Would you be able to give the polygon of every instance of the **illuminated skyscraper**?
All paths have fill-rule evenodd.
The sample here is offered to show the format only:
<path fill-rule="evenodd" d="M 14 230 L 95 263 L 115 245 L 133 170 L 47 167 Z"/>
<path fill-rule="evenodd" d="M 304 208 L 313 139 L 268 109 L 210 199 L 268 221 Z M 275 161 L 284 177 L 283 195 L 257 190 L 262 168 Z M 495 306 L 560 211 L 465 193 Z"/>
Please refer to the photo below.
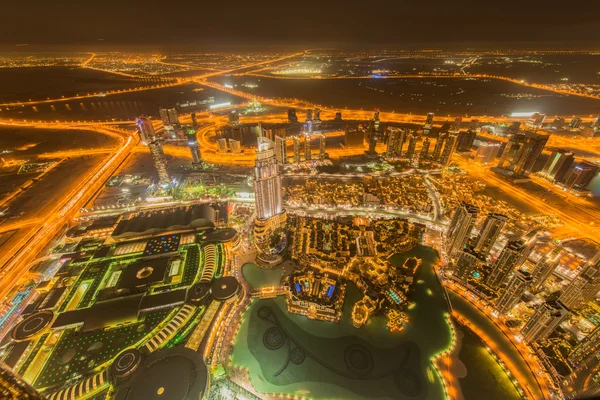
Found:
<path fill-rule="evenodd" d="M 298 118 L 296 112 L 296 110 L 292 108 L 289 108 L 287 112 L 288 118 L 288 122 L 291 123 L 296 123 L 298 122 Z"/>
<path fill-rule="evenodd" d="M 312 122 L 313 120 L 313 113 L 312 109 L 308 109 L 306 112 L 306 121 L 304 122 Z"/>
<path fill-rule="evenodd" d="M 431 112 L 427 114 L 425 123 L 425 127 L 427 128 L 431 128 L 433 124 L 434 118 L 435 113 Z"/>
<path fill-rule="evenodd" d="M 398 157 L 402 157 L 402 150 L 405 139 L 405 131 L 401 129 L 389 127 L 388 131 L 387 146 L 386 152 L 386 156 L 391 158 Z"/>
<path fill-rule="evenodd" d="M 311 139 L 311 137 L 309 134 L 305 134 L 304 149 L 305 160 L 308 161 L 312 159 Z"/>
<path fill-rule="evenodd" d="M 591 262 L 585 266 L 583 270 L 569 283 L 562 293 L 559 299 L 565 306 L 572 310 L 578 310 L 584 306 L 587 303 L 596 297 L 600 288 L 600 261 Z"/>
<path fill-rule="evenodd" d="M 286 215 L 283 209 L 281 176 L 279 172 L 279 165 L 277 161 L 273 142 L 266 137 L 259 137 L 254 171 L 255 185 L 256 219 L 254 227 L 254 234 L 255 244 L 259 252 L 258 258 L 262 264 L 273 264 L 281 261 L 281 254 L 287 244 L 284 229 Z"/>
<path fill-rule="evenodd" d="M 479 209 L 472 205 L 463 202 L 456 207 L 446 235 L 447 241 L 446 251 L 448 256 L 451 258 L 459 251 L 463 249 L 469 238 L 475 223 Z"/>
<path fill-rule="evenodd" d="M 582 122 L 581 118 L 574 118 L 570 121 L 569 126 L 570 128 L 574 129 L 578 128 L 581 124 Z"/>
<path fill-rule="evenodd" d="M 566 175 L 574 161 L 574 153 L 563 149 L 558 149 L 553 151 L 551 155 L 548 159 L 541 172 L 547 179 L 554 181 L 560 182 L 564 182 Z"/>
<path fill-rule="evenodd" d="M 484 255 L 488 255 L 500 234 L 508 218 L 505 215 L 493 213 L 487 216 L 482 226 L 479 234 L 475 242 L 474 247 L 475 250 Z"/>
<path fill-rule="evenodd" d="M 287 162 L 287 150 L 286 139 L 283 138 L 279 136 L 275 136 L 275 152 L 276 158 L 279 164 L 286 164 Z"/>
<path fill-rule="evenodd" d="M 380 113 L 379 109 L 375 109 L 374 114 L 373 121 L 373 125 L 375 130 L 379 130 L 380 122 Z"/>
<path fill-rule="evenodd" d="M 218 150 L 218 151 L 222 153 L 226 153 L 228 150 L 228 143 L 226 138 L 219 138 L 218 140 L 217 138 Z"/>
<path fill-rule="evenodd" d="M 528 126 L 532 127 L 537 128 L 541 127 L 545 120 L 546 116 L 545 114 L 535 112 L 530 118 L 527 123 Z"/>
<path fill-rule="evenodd" d="M 440 133 L 435 145 L 432 155 L 432 159 L 435 161 L 439 161 L 441 156 L 443 146 L 445 141 L 446 141 L 447 133 Z"/>
<path fill-rule="evenodd" d="M 452 154 L 453 154 L 456 148 L 457 142 L 457 137 L 455 134 L 451 134 L 449 135 L 448 135 L 440 161 L 441 164 L 445 166 L 449 165 L 451 161 Z"/>
<path fill-rule="evenodd" d="M 550 253 L 546 255 L 541 257 L 534 267 L 532 271 L 532 290 L 536 292 L 540 290 L 547 279 L 549 278 L 556 268 L 558 264 L 562 250 L 561 246 L 556 246 Z"/>
<path fill-rule="evenodd" d="M 192 112 L 191 115 L 192 124 L 194 128 L 197 128 L 198 126 L 196 114 L 195 112 Z"/>
<path fill-rule="evenodd" d="M 528 271 L 521 270 L 517 270 L 509 281 L 506 287 L 497 301 L 495 306 L 496 310 L 502 314 L 505 314 L 511 311 L 517 304 L 532 281 L 532 278 Z"/>
<path fill-rule="evenodd" d="M 456 262 L 454 270 L 454 276 L 463 280 L 471 278 L 477 278 L 481 276 L 481 272 L 485 263 L 485 257 L 471 248 L 466 248 L 456 252 Z"/>
<path fill-rule="evenodd" d="M 578 163 L 578 165 L 571 169 L 567 175 L 565 179 L 564 187 L 567 189 L 571 189 L 575 187 L 586 188 L 591 182 L 597 174 L 600 169 L 600 166 L 594 163 L 585 160 Z"/>
<path fill-rule="evenodd" d="M 229 139 L 228 142 L 231 153 L 236 154 L 240 154 L 241 152 L 241 142 L 238 140 L 233 139 Z"/>
<path fill-rule="evenodd" d="M 180 124 L 178 116 L 177 109 L 174 107 L 170 107 L 168 108 L 159 108 L 159 114 L 162 121 L 165 126 L 174 125 L 178 125 Z"/>
<path fill-rule="evenodd" d="M 420 153 L 420 161 L 426 160 L 428 157 L 428 153 L 430 145 L 430 141 L 429 138 L 425 138 L 425 139 L 422 144 L 422 147 Z"/>
<path fill-rule="evenodd" d="M 532 316 L 527 322 L 521 331 L 524 340 L 529 343 L 548 338 L 553 331 L 568 317 L 570 313 L 567 307 L 559 301 L 546 301 L 540 305 Z"/>
<path fill-rule="evenodd" d="M 462 131 L 458 133 L 457 144 L 456 148 L 460 152 L 465 152 L 470 151 L 476 137 L 476 132 L 472 130 L 468 130 L 466 131 Z"/>
<path fill-rule="evenodd" d="M 418 136 L 414 134 L 410 134 L 409 137 L 409 142 L 406 154 L 406 156 L 410 161 L 413 158 L 415 153 Z"/>
<path fill-rule="evenodd" d="M 196 130 L 188 128 L 186 131 L 188 146 L 190 149 L 192 157 L 192 165 L 199 166 L 202 162 L 200 150 L 196 135 Z"/>
<path fill-rule="evenodd" d="M 568 359 L 571 364 L 576 367 L 588 358 L 597 357 L 597 355 L 600 351 L 600 325 L 598 325 L 577 345 L 569 355 Z"/>
<path fill-rule="evenodd" d="M 228 115 L 228 122 L 230 126 L 240 125 L 240 117 L 239 113 L 235 110 L 232 110 Z"/>
<path fill-rule="evenodd" d="M 326 137 L 324 134 L 320 134 L 319 137 L 319 155 L 321 160 L 323 160 L 327 159 L 326 144 Z"/>
<path fill-rule="evenodd" d="M 321 113 L 321 111 L 319 108 L 315 108 L 313 122 L 318 125 L 319 124 L 322 122 L 320 117 Z"/>
<path fill-rule="evenodd" d="M 136 119 L 136 124 L 138 127 L 138 133 L 142 144 L 146 145 L 152 140 L 156 137 L 155 131 L 152 124 L 151 120 L 146 115 L 142 115 Z"/>
<path fill-rule="evenodd" d="M 461 123 L 462 121 L 462 117 L 458 116 L 457 116 L 454 121 L 452 125 L 452 132 L 454 133 L 458 133 L 460 130 Z"/>
<path fill-rule="evenodd" d="M 526 177 L 531 173 L 535 163 L 548 141 L 549 135 L 544 135 L 531 132 L 525 133 L 517 133 L 512 136 L 506 146 L 501 157 L 497 168 L 512 171 L 515 176 Z"/>
<path fill-rule="evenodd" d="M 300 136 L 295 136 L 294 135 L 293 140 L 294 164 L 295 163 L 296 164 L 300 163 L 301 159 L 300 140 Z"/>
<path fill-rule="evenodd" d="M 497 289 L 502 285 L 513 270 L 520 267 L 519 261 L 522 259 L 522 254 L 525 250 L 525 243 L 521 240 L 510 240 L 505 246 L 496 260 L 490 274 L 486 280 L 486 283 L 490 286 Z"/>
<path fill-rule="evenodd" d="M 475 163 L 486 165 L 488 164 L 492 164 L 497 156 L 500 150 L 501 144 L 493 142 L 482 142 L 479 146 L 476 152 L 475 157 Z"/>
<path fill-rule="evenodd" d="M 40 394 L 30 385 L 15 373 L 5 364 L 0 362 L 0 399 L 5 400 L 42 400 L 45 398 Z"/>
<path fill-rule="evenodd" d="M 161 142 L 159 139 L 154 139 L 148 143 L 149 150 L 150 150 L 155 167 L 157 170 L 159 178 L 159 185 L 164 186 L 170 185 L 170 177 L 167 168 L 167 164 L 165 156 L 163 150 Z"/>

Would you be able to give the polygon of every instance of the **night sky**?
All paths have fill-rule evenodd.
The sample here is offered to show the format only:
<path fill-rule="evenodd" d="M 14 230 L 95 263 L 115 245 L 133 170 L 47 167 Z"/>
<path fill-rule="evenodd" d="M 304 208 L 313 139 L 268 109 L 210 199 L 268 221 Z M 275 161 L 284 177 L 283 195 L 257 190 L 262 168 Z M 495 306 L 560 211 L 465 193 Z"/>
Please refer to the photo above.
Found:
<path fill-rule="evenodd" d="M 289 1 L 231 0 L 217 1 L 197 0 L 193 1 L 69 0 L 6 0 L 0 9 L 4 19 L 0 27 L 0 44 L 9 47 L 21 43 L 118 47 L 123 45 L 144 46 L 251 46 L 274 45 L 301 46 L 383 46 L 470 45 L 484 47 L 505 43 L 510 45 L 547 44 L 563 47 L 575 43 L 600 49 L 600 1 L 477 0 L 391 1 Z"/>

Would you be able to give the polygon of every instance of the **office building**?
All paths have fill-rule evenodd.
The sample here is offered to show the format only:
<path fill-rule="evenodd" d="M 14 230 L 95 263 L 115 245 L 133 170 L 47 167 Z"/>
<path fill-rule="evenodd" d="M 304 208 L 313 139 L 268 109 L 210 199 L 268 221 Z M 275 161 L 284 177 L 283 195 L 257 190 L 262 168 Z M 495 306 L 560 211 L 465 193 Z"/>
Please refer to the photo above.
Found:
<path fill-rule="evenodd" d="M 568 357 L 569 362 L 575 367 L 579 366 L 581 364 L 586 360 L 593 357 L 597 357 L 600 352 L 600 325 L 598 325 L 572 350 Z"/>
<path fill-rule="evenodd" d="M 318 108 L 317 107 L 314 111 L 314 115 L 313 120 L 314 124 L 318 125 L 319 124 L 322 122 L 321 119 L 320 114 L 321 116 L 321 110 Z"/>
<path fill-rule="evenodd" d="M 420 161 L 426 160 L 428 157 L 428 153 L 430 145 L 430 141 L 429 138 L 425 138 L 422 144 L 421 150 L 420 153 Z"/>
<path fill-rule="evenodd" d="M 553 151 L 544 166 L 541 172 L 542 175 L 551 181 L 564 182 L 566 178 L 567 173 L 571 167 L 574 161 L 574 153 L 563 149 L 558 149 Z"/>
<path fill-rule="evenodd" d="M 279 136 L 275 136 L 275 152 L 276 158 L 279 164 L 286 164 L 287 162 L 287 150 L 286 139 Z"/>
<path fill-rule="evenodd" d="M 493 163 L 500 151 L 501 144 L 496 142 L 482 142 L 478 147 L 476 152 L 474 161 L 478 164 L 487 165 Z"/>
<path fill-rule="evenodd" d="M 197 140 L 196 131 L 188 128 L 186 131 L 188 147 L 189 147 L 191 152 L 192 158 L 192 165 L 199 166 L 202 162 L 199 144 Z"/>
<path fill-rule="evenodd" d="M 559 301 L 547 301 L 538 306 L 536 311 L 523 327 L 521 334 L 524 340 L 530 343 L 535 341 L 547 339 L 550 335 L 570 314 L 569 309 Z"/>
<path fill-rule="evenodd" d="M 474 249 L 480 253 L 487 256 L 498 238 L 508 218 L 505 215 L 493 213 L 487 216 L 474 243 Z"/>
<path fill-rule="evenodd" d="M 0 362 L 0 399 L 5 400 L 42 400 L 46 398 L 39 393 L 30 385 L 21 378 L 4 363 Z"/>
<path fill-rule="evenodd" d="M 560 256 L 562 249 L 559 245 L 546 255 L 542 256 L 535 265 L 533 269 L 531 274 L 533 279 L 532 284 L 532 290 L 536 292 L 541 290 L 542 287 L 546 281 L 552 274 L 556 268 L 559 262 Z"/>
<path fill-rule="evenodd" d="M 468 248 L 464 248 L 457 252 L 454 270 L 454 276 L 465 281 L 472 278 L 479 278 L 485 264 L 485 257 L 470 247 Z"/>
<path fill-rule="evenodd" d="M 364 130 L 359 127 L 358 129 L 354 130 L 347 130 L 345 134 L 344 141 L 345 146 L 350 148 L 357 147 L 362 147 L 364 143 Z"/>
<path fill-rule="evenodd" d="M 153 161 L 155 167 L 158 173 L 159 180 L 158 181 L 159 185 L 164 186 L 170 186 L 170 177 L 167 168 L 167 164 L 166 160 L 160 139 L 154 139 L 149 142 L 148 145 Z"/>
<path fill-rule="evenodd" d="M 447 133 L 440 133 L 437 140 L 436 141 L 432 155 L 432 160 L 437 161 L 441 160 L 440 159 L 444 143 L 446 139 L 447 135 Z"/>
<path fill-rule="evenodd" d="M 502 314 L 507 314 L 515 307 L 531 283 L 532 282 L 532 278 L 528 271 L 518 270 L 508 282 L 506 287 L 496 302 L 495 307 L 498 312 Z"/>
<path fill-rule="evenodd" d="M 486 284 L 491 287 L 497 289 L 505 282 L 510 273 L 521 266 L 522 255 L 525 250 L 525 243 L 521 240 L 510 240 L 505 246 L 497 258 L 489 275 L 486 280 Z"/>
<path fill-rule="evenodd" d="M 497 167 L 500 169 L 510 171 L 515 175 L 521 177 L 527 177 L 532 171 L 537 160 L 548 141 L 549 135 L 538 134 L 531 132 L 525 133 L 517 133 L 512 135 L 503 152 Z"/>
<path fill-rule="evenodd" d="M 465 152 L 470 151 L 476 137 L 476 132 L 472 130 L 463 131 L 458 133 L 457 144 L 457 151 L 461 152 Z"/>
<path fill-rule="evenodd" d="M 298 122 L 298 118 L 296 112 L 296 110 L 292 108 L 289 108 L 287 112 L 288 118 L 288 122 L 291 123 L 296 123 Z"/>
<path fill-rule="evenodd" d="M 294 136 L 293 139 L 293 145 L 294 159 L 294 163 L 298 164 L 301 160 L 300 136 Z"/>
<path fill-rule="evenodd" d="M 311 137 L 309 134 L 305 134 L 304 147 L 304 157 L 306 161 L 308 161 L 312 159 L 311 142 Z"/>
<path fill-rule="evenodd" d="M 447 137 L 440 161 L 443 166 L 447 166 L 451 163 L 451 158 L 456 148 L 457 142 L 457 135 L 451 134 Z"/>
<path fill-rule="evenodd" d="M 530 118 L 527 123 L 528 126 L 535 128 L 540 128 L 543 124 L 545 120 L 546 116 L 545 114 L 535 112 Z"/>
<path fill-rule="evenodd" d="M 367 154 L 371 156 L 373 156 L 377 155 L 376 148 L 376 146 L 378 138 L 378 132 L 374 121 L 375 120 L 371 121 L 369 125 L 368 140 L 368 147 Z"/>
<path fill-rule="evenodd" d="M 457 206 L 455 210 L 447 232 L 446 239 L 447 243 L 446 250 L 448 257 L 452 258 L 458 252 L 464 248 L 470 235 L 475 223 L 479 209 L 472 205 L 463 202 Z"/>
<path fill-rule="evenodd" d="M 138 128 L 138 132 L 140 140 L 143 145 L 146 145 L 152 140 L 156 137 L 155 131 L 151 121 L 148 116 L 142 115 L 136 119 L 136 124 Z"/>
<path fill-rule="evenodd" d="M 588 263 L 582 270 L 566 287 L 562 292 L 559 299 L 565 306 L 572 310 L 579 310 L 590 301 L 594 299 L 600 290 L 600 261 Z"/>
<path fill-rule="evenodd" d="M 406 157 L 410 160 L 412 160 L 415 154 L 416 146 L 418 140 L 418 136 L 414 134 L 409 134 L 407 151 L 406 153 Z"/>
<path fill-rule="evenodd" d="M 576 117 L 572 119 L 569 124 L 569 127 L 573 129 L 579 128 L 582 122 L 581 118 L 578 118 Z"/>
<path fill-rule="evenodd" d="M 427 114 L 425 123 L 425 127 L 427 128 L 431 128 L 433 124 L 434 118 L 435 113 L 431 112 Z"/>
<path fill-rule="evenodd" d="M 405 130 L 390 127 L 388 130 L 387 147 L 386 152 L 386 156 L 392 158 L 401 157 L 406 134 Z"/>
<path fill-rule="evenodd" d="M 567 174 L 564 185 L 567 190 L 571 189 L 575 187 L 586 188 L 591 182 L 600 170 L 600 166 L 594 163 L 587 161 L 581 161 L 578 165 L 571 169 Z"/>
<path fill-rule="evenodd" d="M 177 111 L 175 107 L 172 107 L 168 108 L 159 108 L 159 114 L 162 121 L 165 126 L 175 125 L 179 125 L 180 124 Z"/>

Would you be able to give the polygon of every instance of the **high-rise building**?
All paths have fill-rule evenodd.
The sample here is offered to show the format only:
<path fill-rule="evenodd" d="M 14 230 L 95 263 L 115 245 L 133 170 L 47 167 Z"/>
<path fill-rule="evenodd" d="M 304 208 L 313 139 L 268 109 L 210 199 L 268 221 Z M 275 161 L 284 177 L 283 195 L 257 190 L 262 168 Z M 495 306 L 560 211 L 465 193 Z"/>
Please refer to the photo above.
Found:
<path fill-rule="evenodd" d="M 4 400 L 42 400 L 46 398 L 39 393 L 30 385 L 9 368 L 6 364 L 0 362 L 0 398 Z"/>
<path fill-rule="evenodd" d="M 452 154 L 453 154 L 456 148 L 457 140 L 457 136 L 454 134 L 450 134 L 447 138 L 442 155 L 440 161 L 441 164 L 445 166 L 449 165 L 451 161 Z"/>
<path fill-rule="evenodd" d="M 585 304 L 594 299 L 600 290 L 600 261 L 588 263 L 576 277 L 569 283 L 560 296 L 559 299 L 565 306 L 572 310 L 578 310 L 584 306 Z"/>
<path fill-rule="evenodd" d="M 456 207 L 446 235 L 447 240 L 446 253 L 451 259 L 459 251 L 463 249 L 469 238 L 475 223 L 479 209 L 472 205 L 463 202 Z"/>
<path fill-rule="evenodd" d="M 275 152 L 276 158 L 279 164 L 286 164 L 287 162 L 287 150 L 286 139 L 279 136 L 275 136 Z"/>
<path fill-rule="evenodd" d="M 293 108 L 289 108 L 287 112 L 288 118 L 288 122 L 291 123 L 296 123 L 298 122 L 298 118 L 296 112 L 297 111 Z"/>
<path fill-rule="evenodd" d="M 420 155 L 420 161 L 426 160 L 428 157 L 428 153 L 430 145 L 430 141 L 429 138 L 425 138 L 422 144 Z"/>
<path fill-rule="evenodd" d="M 477 119 L 472 119 L 470 122 L 469 126 L 469 130 L 476 131 L 479 129 L 479 125 L 480 121 Z"/>
<path fill-rule="evenodd" d="M 192 124 L 194 128 L 197 128 L 198 126 L 196 114 L 195 112 L 192 112 L 191 115 Z"/>
<path fill-rule="evenodd" d="M 379 130 L 380 122 L 380 113 L 379 109 L 375 109 L 374 114 L 373 121 L 373 125 L 375 130 Z"/>
<path fill-rule="evenodd" d="M 228 143 L 226 138 L 219 138 L 218 140 L 217 138 L 218 150 L 218 151 L 222 153 L 226 153 L 228 150 Z"/>
<path fill-rule="evenodd" d="M 271 265 L 279 263 L 282 259 L 281 254 L 285 248 L 286 242 L 284 228 L 286 217 L 285 210 L 283 209 L 281 176 L 279 172 L 279 165 L 275 154 L 274 143 L 266 137 L 259 137 L 254 171 L 255 187 L 256 219 L 254 225 L 254 235 L 255 245 L 258 251 L 257 260 L 261 263 Z"/>
<path fill-rule="evenodd" d="M 581 118 L 574 118 L 570 121 L 569 126 L 570 128 L 574 129 L 579 128 L 582 122 Z"/>
<path fill-rule="evenodd" d="M 304 147 L 304 152 L 305 160 L 308 161 L 312 159 L 311 142 L 311 137 L 309 134 L 305 134 Z"/>
<path fill-rule="evenodd" d="M 539 340 L 547 339 L 553 331 L 569 316 L 570 312 L 568 308 L 559 301 L 550 300 L 543 303 L 538 307 L 536 311 L 523 327 L 521 334 L 524 340 L 530 343 Z"/>
<path fill-rule="evenodd" d="M 546 114 L 535 112 L 530 118 L 527 123 L 527 125 L 534 128 L 538 128 L 541 127 L 545 120 L 546 116 Z"/>
<path fill-rule="evenodd" d="M 566 175 L 574 161 L 574 153 L 563 149 L 554 150 L 544 166 L 541 172 L 544 176 L 550 180 L 560 182 L 564 182 Z"/>
<path fill-rule="evenodd" d="M 494 142 L 482 142 L 478 147 L 475 156 L 475 163 L 486 165 L 493 163 L 497 156 L 500 150 L 501 144 Z"/>
<path fill-rule="evenodd" d="M 594 163 L 587 161 L 581 161 L 578 165 L 571 169 L 567 174 L 564 185 L 566 189 L 571 189 L 575 187 L 586 188 L 591 182 L 600 170 L 600 166 Z"/>
<path fill-rule="evenodd" d="M 336 112 L 335 115 L 334 121 L 342 121 L 342 113 L 340 112 Z"/>
<path fill-rule="evenodd" d="M 370 125 L 369 126 L 369 136 L 368 149 L 367 154 L 373 156 L 377 155 L 376 148 L 378 132 L 374 121 L 371 121 Z"/>
<path fill-rule="evenodd" d="M 148 144 L 149 150 L 150 150 L 155 167 L 157 170 L 159 178 L 159 185 L 166 186 L 170 185 L 170 177 L 167 168 L 167 164 L 165 156 L 163 150 L 161 142 L 159 139 L 152 139 Z"/>
<path fill-rule="evenodd" d="M 457 146 L 457 150 L 461 152 L 466 152 L 470 150 L 473 144 L 476 137 L 476 132 L 470 129 L 466 131 L 462 131 L 458 133 Z"/>
<path fill-rule="evenodd" d="M 240 125 L 240 115 L 236 110 L 232 110 L 228 115 L 228 122 L 230 126 Z"/>
<path fill-rule="evenodd" d="M 308 109 L 306 112 L 306 118 L 305 122 L 312 122 L 313 120 L 313 113 L 312 109 Z"/>
<path fill-rule="evenodd" d="M 319 137 L 319 155 L 321 160 L 323 160 L 327 159 L 326 144 L 326 137 L 324 134 L 320 134 Z"/>
<path fill-rule="evenodd" d="M 528 271 L 518 270 L 508 282 L 506 287 L 497 301 L 495 306 L 496 310 L 502 314 L 505 314 L 511 311 L 519 301 L 532 281 L 532 278 Z"/>
<path fill-rule="evenodd" d="M 427 128 L 431 128 L 433 124 L 434 119 L 434 115 L 436 115 L 432 112 L 429 112 L 426 117 L 425 126 Z"/>
<path fill-rule="evenodd" d="M 414 134 L 409 134 L 409 142 L 407 150 L 406 157 L 410 160 L 412 160 L 414 156 L 418 139 L 418 136 Z"/>
<path fill-rule="evenodd" d="M 483 255 L 487 256 L 494 245 L 508 219 L 505 215 L 492 213 L 486 217 L 474 244 L 474 249 Z"/>
<path fill-rule="evenodd" d="M 320 108 L 315 108 L 314 113 L 314 115 L 313 122 L 318 125 L 319 124 L 322 122 L 321 119 L 320 114 L 321 116 L 321 112 Z"/>
<path fill-rule="evenodd" d="M 354 130 L 347 130 L 345 134 L 344 143 L 346 147 L 362 147 L 364 143 L 364 134 L 365 134 L 364 130 L 359 127 L 358 129 Z"/>
<path fill-rule="evenodd" d="M 525 177 L 531 173 L 537 160 L 548 141 L 549 135 L 538 134 L 532 132 L 518 133 L 512 135 L 503 152 L 497 168 L 512 171 L 514 175 Z"/>
<path fill-rule="evenodd" d="M 541 257 L 534 267 L 532 271 L 532 290 L 536 292 L 540 290 L 547 279 L 551 276 L 558 264 L 562 250 L 561 246 L 557 246 L 550 252 L 546 255 Z"/>
<path fill-rule="evenodd" d="M 298 135 L 293 137 L 293 143 L 294 159 L 294 163 L 297 164 L 301 161 L 301 157 L 300 140 L 300 136 Z"/>
<path fill-rule="evenodd" d="M 233 139 L 229 139 L 228 142 L 231 153 L 236 154 L 240 154 L 241 152 L 241 142 L 238 140 Z"/>
<path fill-rule="evenodd" d="M 598 325 L 572 350 L 568 357 L 569 362 L 575 367 L 579 366 L 583 362 L 589 358 L 593 357 L 597 357 L 597 355 L 600 351 L 600 325 Z"/>
<path fill-rule="evenodd" d="M 510 240 L 505 246 L 497 258 L 489 275 L 486 280 L 486 284 L 491 287 L 498 289 L 502 285 L 513 270 L 520 267 L 519 261 L 521 260 L 523 251 L 525 251 L 525 243 L 521 240 Z"/>
<path fill-rule="evenodd" d="M 457 116 L 454 121 L 452 125 L 451 131 L 454 133 L 458 133 L 460 131 L 460 127 L 462 122 L 462 117 L 458 116 Z"/>
<path fill-rule="evenodd" d="M 397 157 L 401 157 L 406 134 L 404 130 L 396 128 L 390 127 L 388 130 L 387 147 L 386 152 L 386 156 L 392 158 Z"/>
<path fill-rule="evenodd" d="M 476 278 L 480 276 L 486 258 L 471 247 L 459 250 L 456 257 L 456 263 L 454 269 L 454 276 L 462 280 L 466 280 L 472 277 Z"/>
<path fill-rule="evenodd" d="M 146 145 L 152 140 L 156 137 L 155 131 L 153 127 L 152 123 L 148 116 L 142 115 L 136 119 L 136 124 L 138 127 L 138 132 L 140 140 L 142 144 Z"/>
<path fill-rule="evenodd" d="M 434 148 L 432 155 L 432 159 L 435 161 L 439 161 L 441 156 L 443 146 L 447 136 L 447 133 L 440 133 L 435 145 Z"/>
<path fill-rule="evenodd" d="M 192 165 L 198 166 L 202 162 L 199 144 L 197 140 L 196 131 L 192 128 L 193 129 L 188 128 L 186 131 L 188 146 L 190 149 L 192 157 Z"/>
<path fill-rule="evenodd" d="M 159 114 L 162 121 L 165 126 L 172 125 L 178 125 L 180 124 L 178 116 L 177 109 L 174 107 L 170 107 L 168 108 L 159 108 Z"/>

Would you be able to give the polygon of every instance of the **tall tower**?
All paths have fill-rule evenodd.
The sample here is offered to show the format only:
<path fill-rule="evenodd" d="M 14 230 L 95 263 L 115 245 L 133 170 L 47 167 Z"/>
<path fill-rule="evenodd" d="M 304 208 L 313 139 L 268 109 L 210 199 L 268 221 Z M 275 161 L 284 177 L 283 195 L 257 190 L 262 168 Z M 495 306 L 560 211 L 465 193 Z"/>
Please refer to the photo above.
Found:
<path fill-rule="evenodd" d="M 435 113 L 431 112 L 427 114 L 425 124 L 425 128 L 431 128 L 433 124 L 434 118 Z"/>
<path fill-rule="evenodd" d="M 531 132 L 528 132 L 526 136 L 526 142 L 521 154 L 514 168 L 515 175 L 520 176 L 528 176 L 531 172 L 536 161 L 542 152 L 548 140 L 549 135 L 544 135 Z"/>
<path fill-rule="evenodd" d="M 539 340 L 546 339 L 570 314 L 569 309 L 559 301 L 546 301 L 541 305 L 525 325 L 521 331 L 521 334 L 526 342 L 533 342 Z"/>
<path fill-rule="evenodd" d="M 440 133 L 435 145 L 434 148 L 432 155 L 432 159 L 435 161 L 439 161 L 441 156 L 443 146 L 445 141 L 446 141 L 447 133 Z"/>
<path fill-rule="evenodd" d="M 425 140 L 423 141 L 421 150 L 420 155 L 420 161 L 426 160 L 428 156 L 429 146 L 430 148 L 430 142 L 429 138 L 425 138 Z"/>
<path fill-rule="evenodd" d="M 138 132 L 142 145 L 146 145 L 152 140 L 156 137 L 155 131 L 151 121 L 146 115 L 142 115 L 136 119 L 136 124 L 138 127 Z"/>
<path fill-rule="evenodd" d="M 276 158 L 279 164 L 283 164 L 282 165 L 287 163 L 287 150 L 286 139 L 276 135 L 275 138 L 275 152 Z"/>
<path fill-rule="evenodd" d="M 457 258 L 454 270 L 454 275 L 462 280 L 466 280 L 472 276 L 480 271 L 485 263 L 485 258 L 480 254 L 473 250 L 473 248 L 467 248 L 465 249 L 461 249 L 457 254 Z"/>
<path fill-rule="evenodd" d="M 442 155 L 440 159 L 440 163 L 445 166 L 449 165 L 451 161 L 452 154 L 454 153 L 457 143 L 457 135 L 453 134 L 449 134 L 446 140 L 446 141 Z"/>
<path fill-rule="evenodd" d="M 569 355 L 568 359 L 571 364 L 576 367 L 588 358 L 596 356 L 600 349 L 600 325 L 598 325 L 577 345 Z"/>
<path fill-rule="evenodd" d="M 492 287 L 497 289 L 501 286 L 509 275 L 515 268 L 520 267 L 518 263 L 525 248 L 524 242 L 521 240 L 510 240 L 505 246 L 496 260 L 493 268 L 489 276 L 486 281 L 487 284 Z"/>
<path fill-rule="evenodd" d="M 449 257 L 451 258 L 459 251 L 463 249 L 470 235 L 476 220 L 479 209 L 472 205 L 463 202 L 457 206 L 447 232 L 447 244 L 446 251 Z"/>
<path fill-rule="evenodd" d="M 320 159 L 323 160 L 327 159 L 326 144 L 326 137 L 324 134 L 320 134 L 319 139 L 319 151 Z"/>
<path fill-rule="evenodd" d="M 312 109 L 308 109 L 306 112 L 306 121 L 304 122 L 312 122 L 313 120 L 313 113 Z"/>
<path fill-rule="evenodd" d="M 15 373 L 5 364 L 0 362 L 0 398 L 7 400 L 42 400 L 45 398 L 40 394 L 30 385 Z"/>
<path fill-rule="evenodd" d="M 305 160 L 308 161 L 312 159 L 311 139 L 311 137 L 309 134 L 305 134 L 304 149 Z"/>
<path fill-rule="evenodd" d="M 509 313 L 519 301 L 532 281 L 532 278 L 528 271 L 518 270 L 509 281 L 506 288 L 496 303 L 495 307 L 497 311 L 503 314 Z"/>
<path fill-rule="evenodd" d="M 504 215 L 500 214 L 490 213 L 486 218 L 482 226 L 479 234 L 475 242 L 474 249 L 480 253 L 488 255 L 495 243 L 508 218 Z"/>
<path fill-rule="evenodd" d="M 281 176 L 279 172 L 279 165 L 275 155 L 274 143 L 266 137 L 259 137 L 254 170 L 255 186 L 256 219 L 254 226 L 254 235 L 255 245 L 258 251 L 257 257 L 260 264 L 272 266 L 279 263 L 282 258 L 281 254 L 286 247 L 287 241 L 284 230 L 286 215 L 282 205 L 282 191 Z"/>
<path fill-rule="evenodd" d="M 406 134 L 404 130 L 399 129 L 395 128 L 389 128 L 388 134 L 386 154 L 387 157 L 401 157 Z"/>
<path fill-rule="evenodd" d="M 293 143 L 294 159 L 294 163 L 296 164 L 300 163 L 301 159 L 300 153 L 300 138 L 298 135 L 293 137 Z"/>
<path fill-rule="evenodd" d="M 314 113 L 314 117 L 313 119 L 314 123 L 318 125 L 319 124 L 322 122 L 321 119 L 320 114 L 321 116 L 321 112 L 320 108 L 315 108 Z"/>
<path fill-rule="evenodd" d="M 558 264 L 562 250 L 561 246 L 556 246 L 549 254 L 544 256 L 537 262 L 532 271 L 532 276 L 533 280 L 532 285 L 532 289 L 536 292 L 540 290 L 545 282 L 550 276 L 554 271 Z"/>
<path fill-rule="evenodd" d="M 568 171 L 572 165 L 574 161 L 574 153 L 563 149 L 558 149 L 553 151 L 551 155 L 548 159 L 541 172 L 544 175 L 550 180 L 560 182 L 564 182 Z"/>
<path fill-rule="evenodd" d="M 415 153 L 417 140 L 418 140 L 418 136 L 414 134 L 410 134 L 409 137 L 409 142 L 407 150 L 406 156 L 410 161 L 413 158 Z"/>
<path fill-rule="evenodd" d="M 167 164 L 165 156 L 163 150 L 161 142 L 159 139 L 154 139 L 148 143 L 148 145 L 155 167 L 157 170 L 159 178 L 159 185 L 164 186 L 170 185 L 170 177 L 167 168 Z"/>
<path fill-rule="evenodd" d="M 195 112 L 192 112 L 191 115 L 192 124 L 194 128 L 197 128 L 198 126 L 196 114 Z"/>
<path fill-rule="evenodd" d="M 594 299 L 600 289 L 600 261 L 590 262 L 569 284 L 558 299 L 567 307 L 573 310 L 577 310 L 583 307 L 588 302 Z"/>
<path fill-rule="evenodd" d="M 186 133 L 188 142 L 188 146 L 190 149 L 192 157 L 192 165 L 199 166 L 202 162 L 202 160 L 199 145 L 197 139 L 195 129 L 191 129 L 187 128 Z"/>

